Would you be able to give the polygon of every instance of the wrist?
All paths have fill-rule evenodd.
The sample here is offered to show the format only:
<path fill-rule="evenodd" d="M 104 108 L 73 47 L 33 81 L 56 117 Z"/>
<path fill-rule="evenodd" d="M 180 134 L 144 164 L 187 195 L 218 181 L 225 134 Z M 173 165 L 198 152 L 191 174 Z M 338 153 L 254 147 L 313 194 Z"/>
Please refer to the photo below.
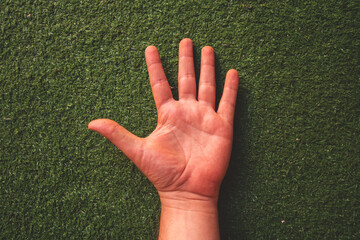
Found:
<path fill-rule="evenodd" d="M 160 199 L 161 203 L 161 209 L 170 208 L 176 209 L 180 211 L 184 211 L 199 212 L 213 214 L 217 214 L 217 204 L 218 200 L 217 197 L 209 197 L 191 193 L 173 192 L 159 192 Z"/>
<path fill-rule="evenodd" d="M 179 239 L 196 240 L 200 239 L 215 240 L 220 239 L 218 224 L 217 198 L 211 198 L 194 194 L 184 193 L 159 193 L 161 202 L 161 215 L 160 222 L 159 239 L 170 239 L 175 240 Z"/>

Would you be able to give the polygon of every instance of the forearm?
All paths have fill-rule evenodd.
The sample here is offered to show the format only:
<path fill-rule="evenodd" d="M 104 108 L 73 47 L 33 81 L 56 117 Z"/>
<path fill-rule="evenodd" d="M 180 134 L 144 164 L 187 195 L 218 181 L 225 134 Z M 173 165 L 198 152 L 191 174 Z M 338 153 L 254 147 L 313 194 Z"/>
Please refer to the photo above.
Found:
<path fill-rule="evenodd" d="M 174 240 L 179 239 L 185 239 L 190 240 L 194 239 L 199 240 L 203 239 L 210 240 L 216 240 L 220 239 L 218 221 L 217 200 L 199 200 L 191 199 L 187 200 L 173 199 L 161 199 L 161 212 L 159 236 L 159 240 L 165 240 L 170 239 Z"/>

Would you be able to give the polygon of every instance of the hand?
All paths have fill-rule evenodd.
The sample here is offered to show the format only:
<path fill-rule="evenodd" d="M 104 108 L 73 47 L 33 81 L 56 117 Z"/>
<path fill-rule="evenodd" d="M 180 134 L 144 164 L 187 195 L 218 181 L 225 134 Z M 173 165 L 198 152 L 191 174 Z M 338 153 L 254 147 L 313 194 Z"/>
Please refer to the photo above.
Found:
<path fill-rule="evenodd" d="M 174 100 L 160 60 L 159 54 L 155 46 L 150 46 L 144 51 L 152 90 L 158 114 L 158 121 L 156 129 L 146 138 L 140 138 L 132 134 L 114 121 L 107 119 L 98 119 L 90 122 L 88 128 L 98 132 L 108 139 L 127 155 L 155 186 L 159 193 L 161 199 L 189 199 L 210 200 L 217 201 L 220 185 L 227 169 L 231 151 L 233 134 L 233 122 L 238 84 L 238 75 L 236 70 L 229 70 L 226 76 L 224 91 L 217 112 L 215 112 L 215 70 L 214 51 L 210 46 L 203 47 L 201 55 L 201 71 L 200 75 L 198 97 L 197 96 L 194 68 L 192 41 L 184 38 L 180 43 L 179 50 L 179 71 L 178 78 L 179 100 Z"/>

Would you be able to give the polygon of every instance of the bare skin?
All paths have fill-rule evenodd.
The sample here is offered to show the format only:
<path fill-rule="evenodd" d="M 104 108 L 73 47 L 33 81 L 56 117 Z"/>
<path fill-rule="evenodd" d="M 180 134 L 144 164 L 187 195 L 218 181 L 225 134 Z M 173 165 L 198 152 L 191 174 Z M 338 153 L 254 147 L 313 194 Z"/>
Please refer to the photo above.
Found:
<path fill-rule="evenodd" d="M 146 138 L 139 138 L 131 133 L 114 121 L 107 119 L 99 119 L 89 122 L 89 129 L 99 132 L 126 154 L 154 185 L 158 191 L 162 206 L 159 235 L 159 239 L 219 239 L 217 204 L 219 189 L 227 169 L 230 157 L 233 137 L 233 122 L 236 99 L 239 80 L 237 71 L 232 69 L 227 72 L 223 94 L 217 111 L 215 111 L 215 69 L 214 50 L 208 46 L 203 48 L 201 54 L 201 68 L 198 95 L 196 87 L 192 41 L 186 38 L 181 41 L 179 47 L 179 71 L 178 78 L 179 100 L 174 100 L 160 60 L 158 51 L 155 46 L 150 46 L 144 51 L 152 90 L 158 114 L 158 121 L 156 129 Z"/>

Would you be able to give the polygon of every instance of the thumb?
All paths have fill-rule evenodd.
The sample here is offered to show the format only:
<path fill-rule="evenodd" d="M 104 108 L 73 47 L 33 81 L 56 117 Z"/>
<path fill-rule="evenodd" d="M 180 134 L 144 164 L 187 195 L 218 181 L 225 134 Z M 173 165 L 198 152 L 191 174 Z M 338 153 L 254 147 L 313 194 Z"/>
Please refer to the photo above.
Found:
<path fill-rule="evenodd" d="M 134 135 L 114 121 L 109 119 L 97 119 L 92 121 L 88 124 L 88 128 L 99 133 L 105 137 L 113 143 L 117 147 L 128 157 L 133 161 L 136 159 L 136 155 L 140 152 L 142 141 L 142 139 Z"/>

